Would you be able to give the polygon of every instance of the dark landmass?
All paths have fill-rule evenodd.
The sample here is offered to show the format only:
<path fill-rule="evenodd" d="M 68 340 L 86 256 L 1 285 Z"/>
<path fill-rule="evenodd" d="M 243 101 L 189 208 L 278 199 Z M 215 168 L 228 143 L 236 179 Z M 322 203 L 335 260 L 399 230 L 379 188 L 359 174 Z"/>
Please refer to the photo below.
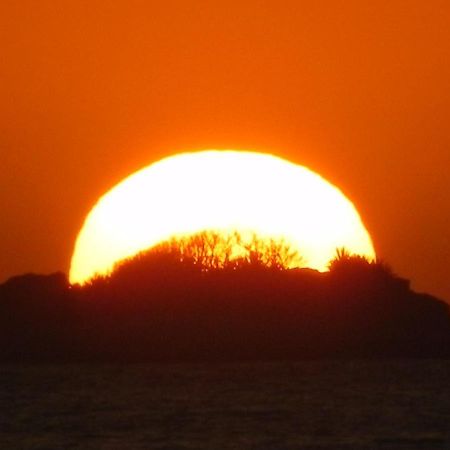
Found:
<path fill-rule="evenodd" d="M 278 265 L 251 258 L 207 269 L 192 258 L 175 258 L 173 253 L 159 251 L 146 254 L 120 265 L 110 277 L 98 278 L 83 286 L 71 286 L 62 272 L 47 276 L 29 274 L 12 278 L 0 286 L 0 362 L 147 361 L 201 361 L 276 360 L 316 358 L 450 357 L 450 317 L 448 304 L 431 296 L 412 292 L 407 280 L 395 276 L 385 265 L 341 253 L 330 265 L 330 271 L 323 273 L 308 269 L 285 269 Z"/>

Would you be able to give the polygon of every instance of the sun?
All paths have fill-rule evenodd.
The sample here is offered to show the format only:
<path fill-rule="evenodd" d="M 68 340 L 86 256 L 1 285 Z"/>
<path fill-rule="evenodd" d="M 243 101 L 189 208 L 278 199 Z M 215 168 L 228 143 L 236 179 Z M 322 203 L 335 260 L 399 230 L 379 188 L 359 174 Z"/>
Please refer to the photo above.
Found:
<path fill-rule="evenodd" d="M 187 235 L 205 230 L 212 230 L 224 232 L 237 231 L 244 235 L 253 233 L 262 238 L 282 238 L 301 254 L 308 267 L 324 271 L 338 248 L 344 247 L 350 252 L 374 258 L 375 253 L 370 236 L 353 204 L 339 189 L 311 170 L 269 154 L 231 150 L 209 150 L 174 155 L 148 166 L 126 178 L 101 197 L 88 215 L 77 238 L 70 268 L 70 282 L 83 284 L 94 276 L 110 273 L 116 263 L 172 237 Z"/>

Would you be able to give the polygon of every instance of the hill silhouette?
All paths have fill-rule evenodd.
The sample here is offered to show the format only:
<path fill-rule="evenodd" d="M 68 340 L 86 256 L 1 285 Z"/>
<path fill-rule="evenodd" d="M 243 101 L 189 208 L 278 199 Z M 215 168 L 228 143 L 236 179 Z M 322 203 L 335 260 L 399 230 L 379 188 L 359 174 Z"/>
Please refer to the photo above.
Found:
<path fill-rule="evenodd" d="M 288 268 L 294 263 L 299 264 L 302 258 L 283 241 L 263 241 L 254 236 L 246 240 L 235 234 L 224 236 L 204 232 L 185 238 L 168 241 L 117 265 L 111 275 L 95 278 L 83 286 L 71 286 L 62 273 L 45 276 L 30 274 L 12 278 L 0 286 L 0 361 L 207 361 L 321 358 L 450 357 L 450 317 L 448 304 L 431 296 L 412 292 L 408 281 L 395 275 L 385 264 L 339 250 L 328 272 L 322 273 L 306 268 Z"/>

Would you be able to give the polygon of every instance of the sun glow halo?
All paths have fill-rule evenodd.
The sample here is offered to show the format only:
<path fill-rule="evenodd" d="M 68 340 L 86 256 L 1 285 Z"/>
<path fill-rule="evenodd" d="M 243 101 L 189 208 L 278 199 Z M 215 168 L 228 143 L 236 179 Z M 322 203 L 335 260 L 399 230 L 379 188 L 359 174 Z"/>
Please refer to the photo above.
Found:
<path fill-rule="evenodd" d="M 187 235 L 205 230 L 228 232 L 236 230 L 244 235 L 254 233 L 263 238 L 283 238 L 299 251 L 308 267 L 324 271 L 338 247 L 345 247 L 351 252 L 374 258 L 375 254 L 370 237 L 353 205 L 340 190 L 309 169 L 268 154 L 242 151 L 219 151 L 212 150 L 179 154 L 159 161 L 131 175 L 102 196 L 88 215 L 77 239 L 71 263 L 70 283 L 84 283 L 95 275 L 109 273 L 117 262 L 136 254 L 174 236 Z"/>

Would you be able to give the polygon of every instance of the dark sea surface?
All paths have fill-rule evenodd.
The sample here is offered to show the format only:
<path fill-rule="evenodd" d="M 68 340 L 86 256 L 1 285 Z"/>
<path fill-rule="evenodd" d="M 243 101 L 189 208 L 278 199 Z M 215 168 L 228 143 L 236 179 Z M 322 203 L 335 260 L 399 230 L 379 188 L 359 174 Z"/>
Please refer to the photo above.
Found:
<path fill-rule="evenodd" d="M 0 449 L 6 449 L 218 449 L 450 449 L 450 361 L 433 360 L 392 361 L 322 361 L 287 363 L 101 365 L 0 365 Z"/>

